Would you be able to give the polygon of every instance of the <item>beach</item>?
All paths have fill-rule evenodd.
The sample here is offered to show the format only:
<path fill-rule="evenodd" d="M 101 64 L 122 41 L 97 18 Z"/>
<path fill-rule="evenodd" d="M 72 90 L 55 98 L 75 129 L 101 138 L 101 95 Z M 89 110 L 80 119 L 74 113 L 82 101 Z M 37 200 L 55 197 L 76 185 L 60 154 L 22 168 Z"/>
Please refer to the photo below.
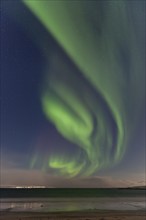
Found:
<path fill-rule="evenodd" d="M 87 211 L 73 212 L 54 212 L 50 213 L 24 212 L 11 212 L 1 211 L 0 214 L 0 220 L 44 220 L 88 220 L 145 220 L 146 218 L 146 212 L 144 211 L 103 211 L 98 210 L 100 211 L 95 211 L 89 212 L 91 211 L 85 212 Z"/>
<path fill-rule="evenodd" d="M 97 189 L 91 190 L 77 190 L 78 192 L 82 192 L 82 197 L 77 197 L 71 198 L 72 194 L 67 195 L 71 197 L 43 197 L 38 197 L 39 193 L 35 189 L 36 197 L 32 197 L 24 198 L 18 197 L 18 191 L 16 192 L 17 198 L 11 197 L 4 198 L 0 199 L 0 220 L 60 220 L 122 220 L 146 220 L 146 208 L 145 191 L 141 190 L 142 191 L 136 190 L 137 191 L 130 190 L 124 191 L 126 190 L 109 189 L 108 191 Z M 67 194 L 67 190 L 55 190 L 53 196 L 56 192 L 60 195 Z M 96 197 L 83 197 L 83 196 L 94 193 Z M 47 195 L 50 195 L 48 189 L 44 191 Z M 109 197 L 106 196 L 108 193 Z M 25 194 L 27 195 L 27 190 Z"/>

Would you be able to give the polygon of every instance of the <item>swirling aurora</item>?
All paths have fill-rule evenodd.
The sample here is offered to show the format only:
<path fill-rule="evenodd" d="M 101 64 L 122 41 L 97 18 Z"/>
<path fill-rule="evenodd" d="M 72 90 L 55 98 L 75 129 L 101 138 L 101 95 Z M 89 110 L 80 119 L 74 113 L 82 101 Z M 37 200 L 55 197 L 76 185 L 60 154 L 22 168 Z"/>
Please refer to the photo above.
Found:
<path fill-rule="evenodd" d="M 53 37 L 69 58 L 73 65 L 69 65 L 63 57 L 60 63 L 56 54 L 52 59 L 56 66 L 55 72 L 46 68 L 44 72 L 44 79 L 42 83 L 42 90 L 40 98 L 42 105 L 42 109 L 47 119 L 52 122 L 60 134 L 66 139 L 78 147 L 75 155 L 70 155 L 70 150 L 57 152 L 48 155 L 47 163 L 45 169 L 52 169 L 55 173 L 69 177 L 80 176 L 88 176 L 93 174 L 103 168 L 112 166 L 121 161 L 128 146 L 128 142 L 132 137 L 134 130 L 138 123 L 141 111 L 144 107 L 144 101 L 145 97 L 144 88 L 145 79 L 144 68 L 144 50 L 141 46 L 143 41 L 142 37 L 136 32 L 138 17 L 135 13 L 134 4 L 132 5 L 126 1 L 70 1 L 37 1 L 23 0 L 24 3 Z M 31 166 L 35 166 L 40 156 L 35 156 L 32 160 Z M 49 48 L 44 53 L 47 59 L 49 59 Z"/>

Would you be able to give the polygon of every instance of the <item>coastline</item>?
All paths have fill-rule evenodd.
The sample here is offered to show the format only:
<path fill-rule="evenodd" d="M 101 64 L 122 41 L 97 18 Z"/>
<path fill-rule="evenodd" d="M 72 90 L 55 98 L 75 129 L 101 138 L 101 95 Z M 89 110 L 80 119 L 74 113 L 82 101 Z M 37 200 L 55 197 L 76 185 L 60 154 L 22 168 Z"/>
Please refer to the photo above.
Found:
<path fill-rule="evenodd" d="M 0 219 L 3 220 L 48 220 L 93 220 L 145 220 L 146 218 L 146 212 L 145 210 L 129 211 L 128 210 L 124 211 L 115 211 L 109 210 L 111 211 L 103 210 L 98 210 L 94 211 L 85 211 L 65 212 L 50 212 L 46 213 L 38 212 L 17 212 L 1 211 L 0 214 Z"/>

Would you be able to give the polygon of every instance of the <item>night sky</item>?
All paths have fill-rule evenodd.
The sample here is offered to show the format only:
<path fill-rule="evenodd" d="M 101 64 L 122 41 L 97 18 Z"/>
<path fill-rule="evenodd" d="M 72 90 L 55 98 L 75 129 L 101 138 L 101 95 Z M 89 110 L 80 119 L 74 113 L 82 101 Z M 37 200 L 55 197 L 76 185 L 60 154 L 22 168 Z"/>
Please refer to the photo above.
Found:
<path fill-rule="evenodd" d="M 145 1 L 55 1 L 36 1 L 28 0 L 20 1 L 2 0 L 1 5 L 1 136 L 1 186 L 32 185 L 44 185 L 50 187 L 107 187 L 141 185 L 145 184 L 145 72 Z"/>

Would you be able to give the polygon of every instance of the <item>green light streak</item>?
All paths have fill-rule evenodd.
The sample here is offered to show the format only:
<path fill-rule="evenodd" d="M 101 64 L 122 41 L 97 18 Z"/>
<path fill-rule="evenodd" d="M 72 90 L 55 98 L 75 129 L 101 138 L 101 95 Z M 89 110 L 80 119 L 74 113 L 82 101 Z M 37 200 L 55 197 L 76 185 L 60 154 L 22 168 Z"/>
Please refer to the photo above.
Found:
<path fill-rule="evenodd" d="M 80 173 L 83 168 L 85 164 L 84 163 L 80 164 L 77 164 L 76 161 L 65 161 L 67 160 L 60 157 L 56 158 L 56 157 L 53 158 L 52 156 L 51 159 L 50 159 L 48 164 L 51 168 L 59 170 L 61 174 L 66 175 L 70 177 L 74 177 L 75 176 L 79 173 Z"/>
<path fill-rule="evenodd" d="M 79 149 L 85 151 L 86 155 L 80 164 L 74 159 L 67 158 L 62 160 L 60 155 L 50 157 L 48 165 L 52 168 L 58 170 L 62 175 L 74 176 L 80 174 L 87 176 L 104 167 L 115 164 L 122 159 L 130 136 L 138 118 L 138 114 L 143 98 L 143 86 L 137 91 L 137 99 L 131 95 L 135 90 L 135 85 L 140 85 L 143 78 L 143 71 L 139 72 L 139 66 L 143 66 L 143 62 L 135 33 L 133 21 L 129 19 L 125 1 L 118 1 L 106 2 L 105 7 L 105 19 L 100 23 L 100 11 L 98 10 L 99 2 L 79 1 L 38 1 L 24 0 L 24 2 L 31 11 L 35 14 L 42 24 L 61 46 L 66 53 L 78 68 L 92 89 L 86 89 L 84 83 L 80 89 L 80 83 L 77 82 L 73 75 L 72 70 L 67 69 L 67 74 L 64 70 L 60 73 L 62 77 L 59 81 L 52 74 L 47 83 L 48 87 L 43 90 L 41 99 L 43 110 L 47 118 L 54 124 L 57 129 L 65 138 L 79 146 Z M 126 80 L 125 67 L 120 60 L 120 48 L 128 48 L 130 62 L 133 64 L 129 70 L 129 81 Z M 68 75 L 72 77 L 73 81 L 68 80 L 70 84 L 66 85 L 63 75 Z M 101 96 L 105 103 L 103 105 L 92 90 L 96 91 Z M 111 123 L 115 123 L 116 134 L 113 134 Z M 104 110 L 105 105 L 111 115 Z M 96 129 L 93 122 L 96 121 L 98 128 Z M 116 135 L 116 142 L 114 139 L 113 135 Z M 137 109 L 132 112 L 133 107 Z"/>

